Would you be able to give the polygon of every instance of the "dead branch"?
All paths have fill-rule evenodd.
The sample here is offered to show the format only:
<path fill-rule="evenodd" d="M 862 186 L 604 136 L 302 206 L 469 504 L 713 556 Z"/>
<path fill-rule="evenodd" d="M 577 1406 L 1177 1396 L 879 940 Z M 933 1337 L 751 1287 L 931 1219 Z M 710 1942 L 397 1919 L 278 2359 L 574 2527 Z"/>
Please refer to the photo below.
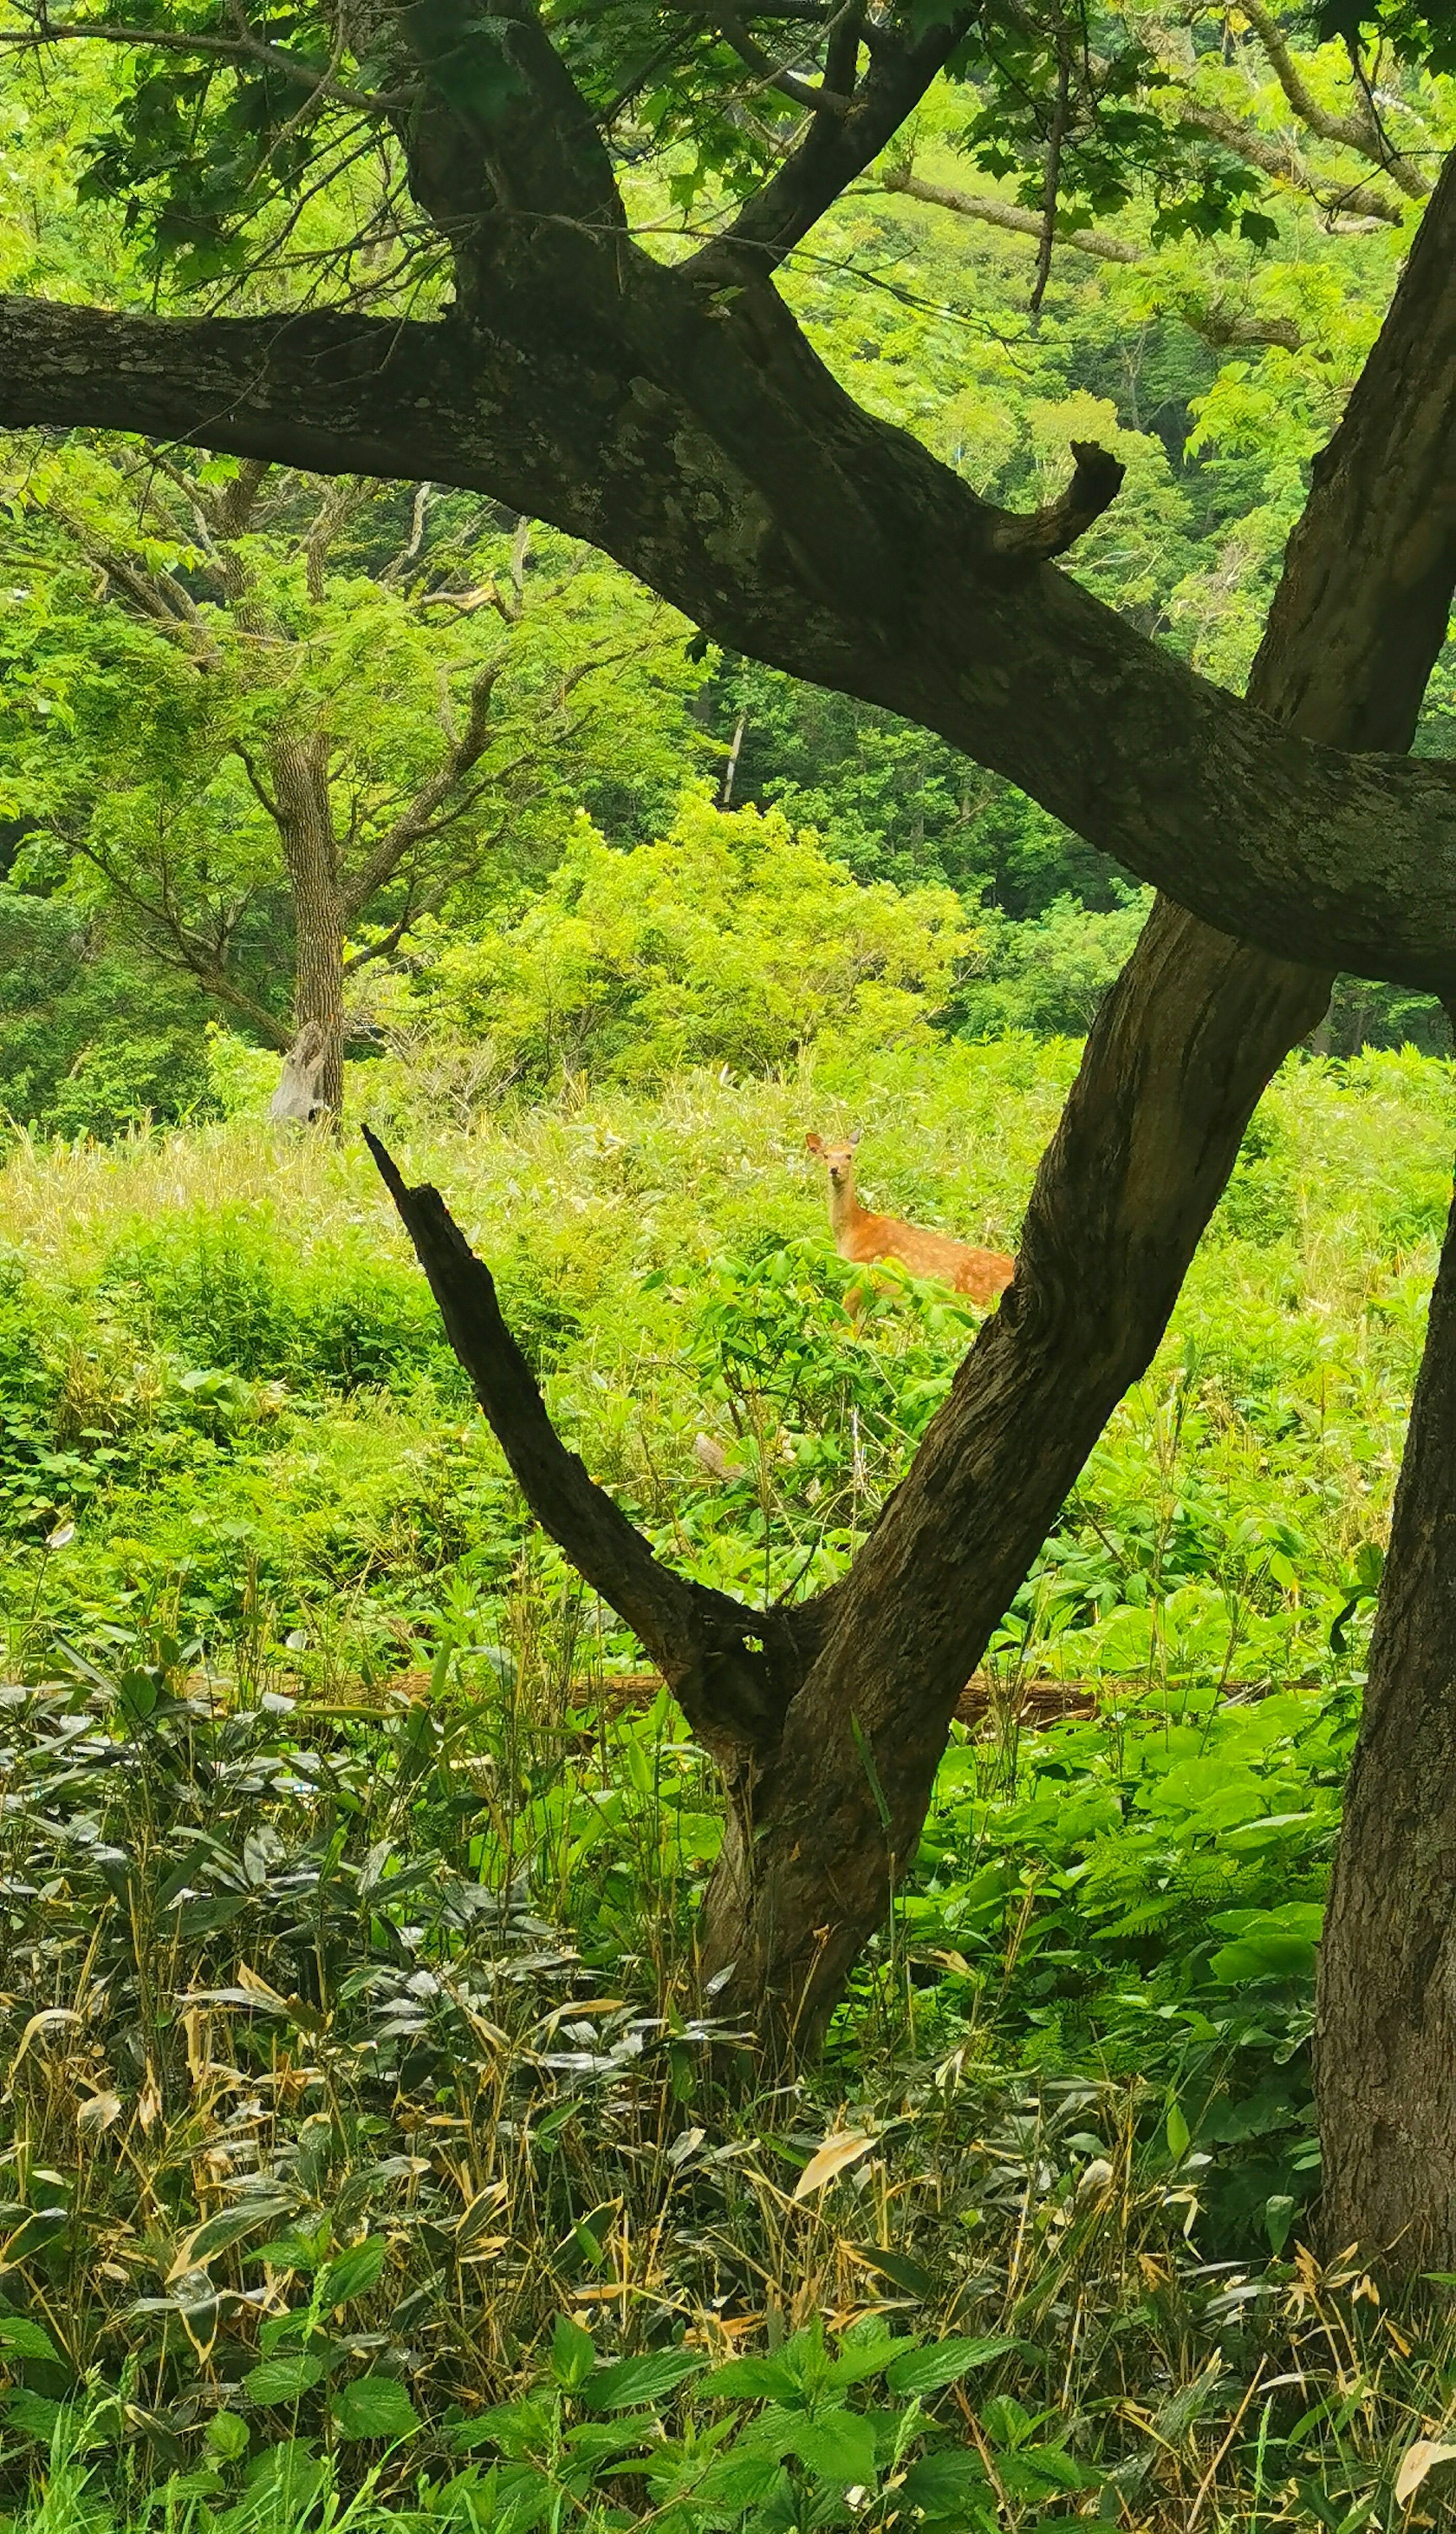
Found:
<path fill-rule="evenodd" d="M 425 1271 L 451 1344 L 534 1516 L 586 1580 L 633 1629 L 662 1671 L 699 1739 L 734 1766 L 773 1750 L 788 1706 L 823 1633 L 828 1597 L 794 1610 L 759 1611 L 671 1571 L 557 1434 L 528 1363 L 503 1320 L 491 1272 L 474 1254 L 434 1186 L 408 1187 L 388 1152 L 366 1126 L 364 1136 Z"/>

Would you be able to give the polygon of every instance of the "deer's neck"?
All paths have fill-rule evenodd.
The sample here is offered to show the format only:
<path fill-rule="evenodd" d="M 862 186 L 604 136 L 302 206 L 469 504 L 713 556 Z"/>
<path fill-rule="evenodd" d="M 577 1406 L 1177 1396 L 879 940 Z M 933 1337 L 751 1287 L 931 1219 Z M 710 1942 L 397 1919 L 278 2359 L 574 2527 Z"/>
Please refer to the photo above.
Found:
<path fill-rule="evenodd" d="M 831 1226 L 837 1244 L 855 1230 L 865 1218 L 856 1196 L 851 1174 L 841 1182 L 830 1180 L 829 1193 Z"/>

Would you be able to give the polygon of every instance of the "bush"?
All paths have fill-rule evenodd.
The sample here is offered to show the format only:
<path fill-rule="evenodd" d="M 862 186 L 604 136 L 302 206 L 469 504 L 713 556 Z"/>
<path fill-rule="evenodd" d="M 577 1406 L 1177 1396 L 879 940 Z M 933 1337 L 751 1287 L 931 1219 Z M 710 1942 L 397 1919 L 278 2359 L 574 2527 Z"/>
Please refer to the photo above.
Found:
<path fill-rule="evenodd" d="M 498 1078 L 539 1089 L 572 1075 L 649 1085 L 689 1064 L 759 1074 L 791 1061 L 826 1030 L 880 1047 L 927 1032 L 974 940 L 952 891 L 927 887 L 903 895 L 886 883 L 862 887 L 808 832 L 794 833 L 780 813 L 722 813 L 698 798 L 685 803 L 668 839 L 627 853 L 609 847 L 583 818 L 573 847 L 546 889 L 512 927 L 480 940 L 440 939 L 430 963 L 381 1006 L 380 1018 L 403 1033 L 426 1018 L 438 1036 L 464 1031 L 491 1044 Z"/>

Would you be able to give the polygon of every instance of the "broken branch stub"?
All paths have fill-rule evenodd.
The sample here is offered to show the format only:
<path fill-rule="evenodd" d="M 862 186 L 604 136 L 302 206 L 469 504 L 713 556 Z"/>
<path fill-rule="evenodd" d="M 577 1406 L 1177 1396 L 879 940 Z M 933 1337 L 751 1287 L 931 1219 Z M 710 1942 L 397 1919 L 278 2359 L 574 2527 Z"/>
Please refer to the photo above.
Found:
<path fill-rule="evenodd" d="M 386 1148 L 366 1126 L 362 1131 L 427 1276 L 448 1337 L 532 1513 L 588 1583 L 634 1630 L 668 1681 L 695 1733 L 717 1756 L 738 1767 L 746 1756 L 762 1758 L 778 1743 L 785 1713 L 822 1637 L 824 1602 L 760 1611 L 679 1575 L 663 1563 L 644 1537 L 557 1435 L 528 1362 L 504 1321 L 490 1269 L 476 1256 L 434 1186 L 408 1187 Z"/>

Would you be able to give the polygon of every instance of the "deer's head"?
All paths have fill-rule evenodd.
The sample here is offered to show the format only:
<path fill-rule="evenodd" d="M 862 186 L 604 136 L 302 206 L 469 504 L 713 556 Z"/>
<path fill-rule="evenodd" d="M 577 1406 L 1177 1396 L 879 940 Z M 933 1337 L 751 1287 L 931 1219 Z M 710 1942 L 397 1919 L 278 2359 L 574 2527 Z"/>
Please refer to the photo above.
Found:
<path fill-rule="evenodd" d="M 848 1181 L 852 1174 L 854 1152 L 860 1139 L 860 1131 L 856 1129 L 844 1139 L 831 1142 L 812 1130 L 805 1136 L 806 1150 L 826 1166 L 832 1186 L 841 1186 Z"/>

